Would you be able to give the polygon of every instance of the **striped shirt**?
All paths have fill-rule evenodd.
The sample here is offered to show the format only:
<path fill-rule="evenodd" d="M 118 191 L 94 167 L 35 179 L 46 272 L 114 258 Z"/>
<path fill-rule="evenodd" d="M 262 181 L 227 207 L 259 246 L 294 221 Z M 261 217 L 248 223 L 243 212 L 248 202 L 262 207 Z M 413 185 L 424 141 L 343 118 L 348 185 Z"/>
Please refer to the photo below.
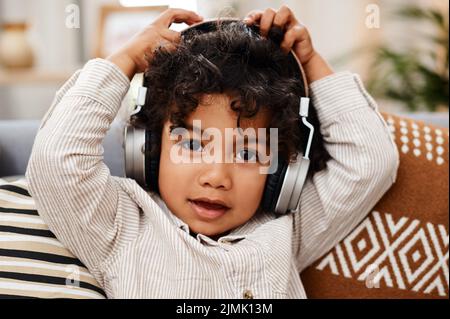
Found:
<path fill-rule="evenodd" d="M 328 163 L 328 168 L 317 173 L 305 183 L 297 212 L 280 216 L 270 212 L 255 214 L 249 221 L 216 240 L 202 234 L 190 235 L 188 225 L 171 213 L 160 197 L 144 190 L 132 179 L 112 176 L 104 162 L 102 142 L 130 85 L 130 81 L 115 64 L 103 59 L 93 59 L 71 77 L 58 92 L 38 131 L 26 173 L 30 192 L 42 217 L 60 241 L 85 264 L 104 289 L 109 298 L 307 298 L 299 273 L 337 244 L 365 217 L 396 180 L 399 158 L 398 150 L 374 101 L 365 90 L 359 76 L 346 71 L 328 76 L 310 84 L 311 98 L 317 110 L 326 147 L 332 158 Z"/>

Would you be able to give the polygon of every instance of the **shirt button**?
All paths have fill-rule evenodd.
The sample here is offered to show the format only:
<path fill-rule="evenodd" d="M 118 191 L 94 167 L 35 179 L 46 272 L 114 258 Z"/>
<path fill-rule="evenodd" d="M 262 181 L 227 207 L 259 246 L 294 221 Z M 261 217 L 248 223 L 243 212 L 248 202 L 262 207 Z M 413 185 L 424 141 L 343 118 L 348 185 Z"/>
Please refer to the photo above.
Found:
<path fill-rule="evenodd" d="M 244 299 L 253 299 L 253 295 L 251 291 L 249 290 L 245 290 L 247 291 L 244 291 L 243 295 Z"/>

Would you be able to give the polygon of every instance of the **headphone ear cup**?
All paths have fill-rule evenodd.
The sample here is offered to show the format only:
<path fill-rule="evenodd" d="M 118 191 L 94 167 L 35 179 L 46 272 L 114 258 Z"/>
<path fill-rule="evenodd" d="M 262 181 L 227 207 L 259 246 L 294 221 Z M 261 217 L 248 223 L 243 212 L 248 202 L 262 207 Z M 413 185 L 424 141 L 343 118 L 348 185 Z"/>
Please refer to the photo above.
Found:
<path fill-rule="evenodd" d="M 272 174 L 268 174 L 263 195 L 262 206 L 263 210 L 267 212 L 271 212 L 275 211 L 275 209 L 279 196 L 283 183 L 284 179 L 288 166 L 287 162 L 284 160 L 280 160 L 278 163 L 277 170 Z"/>
<path fill-rule="evenodd" d="M 157 143 L 155 134 L 152 134 L 151 130 L 146 130 L 145 148 L 149 151 L 145 153 L 145 177 L 146 183 L 149 189 L 159 195 L 158 179 L 159 175 L 159 170 L 160 152 L 155 153 L 152 157 L 150 152 Z"/>

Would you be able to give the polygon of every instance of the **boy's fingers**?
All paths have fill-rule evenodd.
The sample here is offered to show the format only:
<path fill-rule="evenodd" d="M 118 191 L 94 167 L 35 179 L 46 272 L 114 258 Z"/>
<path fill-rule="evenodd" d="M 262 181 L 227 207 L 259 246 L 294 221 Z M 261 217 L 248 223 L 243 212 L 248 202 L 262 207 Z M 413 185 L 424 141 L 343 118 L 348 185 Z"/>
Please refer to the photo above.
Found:
<path fill-rule="evenodd" d="M 251 24 L 259 21 L 263 13 L 263 11 L 259 10 L 252 10 L 254 11 L 250 11 L 244 19 L 243 19 L 246 24 Z"/>
<path fill-rule="evenodd" d="M 308 36 L 307 31 L 305 27 L 300 25 L 297 25 L 288 30 L 285 34 L 282 42 L 280 45 L 281 49 L 285 52 L 289 52 L 292 48 L 293 46 L 296 41 L 301 41 L 307 39 Z"/>
<path fill-rule="evenodd" d="M 203 18 L 193 11 L 175 8 L 171 8 L 162 13 L 153 24 L 161 25 L 168 28 L 173 22 L 180 23 L 184 22 L 188 24 L 192 24 L 203 20 Z"/>
<path fill-rule="evenodd" d="M 181 33 L 173 30 L 163 28 L 163 29 L 160 30 L 160 35 L 168 41 L 177 43 L 180 41 L 181 37 Z"/>
<path fill-rule="evenodd" d="M 270 29 L 273 23 L 274 17 L 275 19 L 276 12 L 274 9 L 270 8 L 269 8 L 265 10 L 261 18 L 260 23 L 260 32 L 263 37 L 267 37 L 269 29 Z"/>
<path fill-rule="evenodd" d="M 285 28 L 285 24 L 287 26 L 292 19 L 293 17 L 292 11 L 285 5 L 283 5 L 278 11 L 275 16 L 274 21 L 273 19 L 273 24 L 283 29 Z"/>
<path fill-rule="evenodd" d="M 176 19 L 172 22 L 179 23 L 183 23 L 183 22 L 187 24 L 188 25 L 192 25 L 200 22 L 203 21 L 203 17 L 199 16 L 197 16 L 191 19 L 187 19 L 187 20 L 183 18 L 179 19 Z"/>

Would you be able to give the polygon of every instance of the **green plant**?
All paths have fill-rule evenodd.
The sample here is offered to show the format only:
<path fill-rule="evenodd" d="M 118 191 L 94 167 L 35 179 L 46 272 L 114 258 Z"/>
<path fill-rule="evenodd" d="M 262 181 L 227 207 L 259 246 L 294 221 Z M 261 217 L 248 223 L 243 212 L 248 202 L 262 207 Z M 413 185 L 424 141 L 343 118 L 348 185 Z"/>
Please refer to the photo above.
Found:
<path fill-rule="evenodd" d="M 374 96 L 398 101 L 405 104 L 411 111 L 424 110 L 435 111 L 439 107 L 445 107 L 448 111 L 449 91 L 449 40 L 448 17 L 433 9 L 424 8 L 413 6 L 408 6 L 397 11 L 395 15 L 410 21 L 428 23 L 433 30 L 434 37 L 424 33 L 418 34 L 417 40 L 423 40 L 426 44 L 425 48 L 414 46 L 409 47 L 406 51 L 399 52 L 384 45 L 375 49 L 375 55 L 371 69 L 371 74 L 368 80 L 367 87 L 370 93 Z"/>

